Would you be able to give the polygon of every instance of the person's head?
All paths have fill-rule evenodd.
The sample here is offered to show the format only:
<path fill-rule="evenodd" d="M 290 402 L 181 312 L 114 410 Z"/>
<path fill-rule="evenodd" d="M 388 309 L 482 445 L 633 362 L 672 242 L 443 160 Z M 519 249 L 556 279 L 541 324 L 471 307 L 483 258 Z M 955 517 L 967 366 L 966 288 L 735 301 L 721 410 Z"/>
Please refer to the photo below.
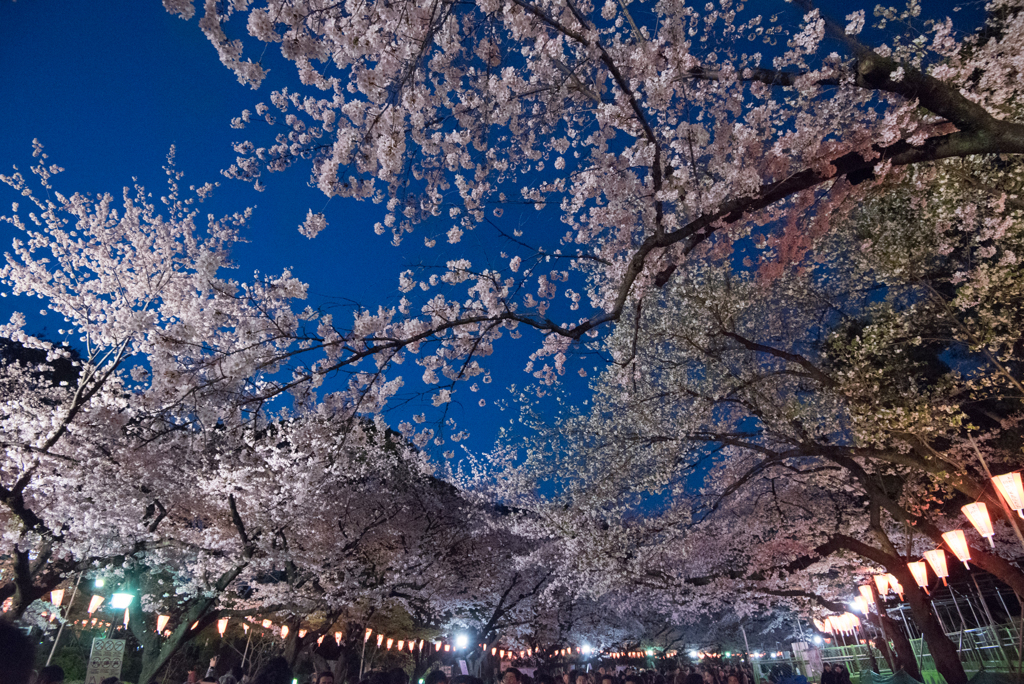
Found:
<path fill-rule="evenodd" d="M 424 677 L 424 684 L 446 684 L 447 680 L 447 677 L 443 671 L 439 669 L 433 669 Z"/>
<path fill-rule="evenodd" d="M 222 676 L 217 680 L 217 684 L 237 684 L 238 680 L 234 675 L 229 673 Z"/>
<path fill-rule="evenodd" d="M 587 676 L 585 673 L 577 671 L 576 680 L 576 684 L 589 684 L 588 681 Z"/>
<path fill-rule="evenodd" d="M 409 684 L 409 676 L 404 669 L 398 667 L 391 669 L 388 673 L 388 677 L 390 681 L 390 684 Z"/>
<path fill-rule="evenodd" d="M 727 677 L 726 684 L 741 684 L 739 676 L 735 673 L 730 673 Z"/>
<path fill-rule="evenodd" d="M 27 636 L 14 626 L 4 621 L 0 621 L 0 653 L 4 654 L 4 667 L 0 668 L 0 684 L 28 684 L 31 675 L 34 662 L 35 650 L 33 643 Z"/>
<path fill-rule="evenodd" d="M 521 684 L 522 680 L 521 672 L 517 668 L 511 667 L 504 672 L 502 679 L 502 684 Z"/>
<path fill-rule="evenodd" d="M 290 684 L 292 677 L 292 673 L 287 661 L 283 657 L 277 656 L 266 662 L 256 673 L 253 677 L 252 684 Z"/>
<path fill-rule="evenodd" d="M 603 674 L 599 684 L 614 684 L 614 678 L 609 674 Z"/>
<path fill-rule="evenodd" d="M 315 684 L 334 684 L 334 677 L 333 672 L 329 671 L 325 671 L 318 673 L 314 679 Z"/>
<path fill-rule="evenodd" d="M 36 684 L 58 684 L 64 681 L 65 677 L 65 672 L 59 665 L 50 665 L 43 668 L 37 673 Z"/>

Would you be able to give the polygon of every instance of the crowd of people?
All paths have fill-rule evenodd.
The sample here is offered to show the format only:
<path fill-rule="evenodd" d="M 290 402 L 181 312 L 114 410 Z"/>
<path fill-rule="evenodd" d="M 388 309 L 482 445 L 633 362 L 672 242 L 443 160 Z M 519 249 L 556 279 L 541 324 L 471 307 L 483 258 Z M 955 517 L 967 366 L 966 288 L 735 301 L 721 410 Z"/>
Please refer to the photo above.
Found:
<path fill-rule="evenodd" d="M 699 665 L 691 664 L 675 669 L 640 669 L 632 667 L 601 666 L 589 671 L 567 667 L 528 669 L 507 668 L 501 675 L 499 684 L 759 684 L 747 663 L 713 662 Z M 33 673 L 34 650 L 26 637 L 11 626 L 0 623 L 0 653 L 4 654 L 4 667 L 0 667 L 0 684 L 62 684 L 65 675 L 60 667 L 52 665 Z M 248 675 L 238 666 L 218 670 L 218 658 L 212 658 L 204 675 L 200 678 L 198 669 L 190 671 L 184 684 L 292 684 L 294 678 L 293 670 L 284 658 L 275 656 Z M 357 684 L 410 684 L 410 677 L 403 668 L 395 668 L 387 671 L 374 670 L 364 674 Z M 461 674 L 450 677 L 443 669 L 432 669 L 422 678 L 422 684 L 485 684 L 479 677 Z M 819 684 L 850 684 L 850 674 L 843 665 L 825 663 Z M 784 665 L 776 665 L 767 678 L 769 684 L 806 684 L 807 680 Z M 348 684 L 343 681 L 336 682 L 333 672 L 326 671 L 313 674 L 304 684 Z M 117 678 L 111 677 L 100 684 L 121 684 Z"/>

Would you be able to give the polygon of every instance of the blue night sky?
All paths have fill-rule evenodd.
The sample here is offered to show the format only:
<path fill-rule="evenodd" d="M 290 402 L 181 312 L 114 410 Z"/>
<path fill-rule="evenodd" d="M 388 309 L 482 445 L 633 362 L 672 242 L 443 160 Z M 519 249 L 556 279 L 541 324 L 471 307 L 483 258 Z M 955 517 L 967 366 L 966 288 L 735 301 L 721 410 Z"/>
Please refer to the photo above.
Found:
<path fill-rule="evenodd" d="M 60 192 L 118 193 L 135 178 L 156 195 L 164 190 L 163 166 L 170 146 L 177 146 L 177 167 L 186 173 L 184 186 L 220 180 L 223 184 L 206 210 L 222 215 L 253 205 L 256 209 L 248 234 L 250 241 L 234 254 L 240 269 L 229 277 L 250 279 L 254 270 L 273 275 L 287 268 L 310 285 L 308 303 L 315 307 L 394 306 L 401 296 L 396 287 L 398 273 L 406 268 L 442 266 L 446 260 L 467 255 L 476 267 L 504 267 L 487 261 L 501 251 L 492 233 L 479 229 L 467 235 L 457 249 L 424 249 L 422 231 L 413 234 L 401 249 L 390 246 L 390 235 L 376 236 L 372 230 L 383 209 L 371 203 L 327 198 L 307 185 L 308 167 L 263 177 L 268 190 L 258 194 L 250 185 L 222 178 L 219 171 L 235 161 L 231 143 L 248 134 L 266 136 L 266 129 L 232 130 L 230 120 L 269 96 L 271 89 L 298 84 L 294 69 L 271 45 L 262 60 L 272 71 L 259 92 L 240 85 L 219 60 L 195 21 L 185 22 L 165 12 L 159 0 L 0 0 L 0 173 L 9 173 L 13 164 L 26 170 L 31 162 L 31 141 L 36 138 L 45 145 L 51 161 L 67 169 L 55 181 Z M 496 380 L 478 395 L 460 387 L 450 414 L 474 434 L 466 446 L 478 452 L 489 449 L 499 428 L 519 413 L 514 409 L 501 413 L 494 400 L 509 398 L 508 385 L 532 380 L 522 369 L 533 346 L 528 335 L 516 345 L 505 344 L 486 363 Z M 555 213 L 509 206 L 502 222 L 524 228 L 540 243 L 564 231 Z M 312 242 L 296 230 L 309 209 L 325 212 L 330 226 Z M 0 320 L 6 323 L 12 310 L 35 311 L 35 306 L 21 298 L 0 299 Z M 587 392 L 574 367 L 564 376 L 571 400 L 579 404 Z M 389 416 L 393 423 L 423 410 L 427 403 L 416 399 Z M 958 15 L 959 27 L 971 29 L 980 21 L 980 4 Z M 30 318 L 29 331 L 56 339 L 43 317 Z M 414 388 L 422 371 L 408 362 L 402 369 L 408 388 Z M 16 194 L 5 186 L 0 187 L 0 213 L 7 213 Z M 945 14 L 952 9 L 948 0 L 929 3 L 930 14 Z M 0 225 L 0 251 L 7 251 L 14 231 Z M 830 1 L 824 9 L 837 17 L 850 7 Z M 341 309 L 334 315 L 340 326 L 352 319 Z M 476 406 L 481 395 L 488 401 L 485 410 Z M 446 225 L 425 228 L 442 233 Z M 584 365 L 592 374 L 593 360 Z"/>
<path fill-rule="evenodd" d="M 220 180 L 223 184 L 205 210 L 220 214 L 256 206 L 248 235 L 250 242 L 235 253 L 240 270 L 229 277 L 248 280 L 255 269 L 270 275 L 287 268 L 310 285 L 308 303 L 316 307 L 357 303 L 370 307 L 395 305 L 401 295 L 396 288 L 398 272 L 412 266 L 431 266 L 462 255 L 439 249 L 396 249 L 390 245 L 390 235 L 378 236 L 372 231 L 382 208 L 371 203 L 328 198 L 307 185 L 308 169 L 298 168 L 263 178 L 269 188 L 260 194 L 247 184 L 222 178 L 219 171 L 235 161 L 231 144 L 246 133 L 230 129 L 230 120 L 260 101 L 268 101 L 271 89 L 297 81 L 293 65 L 284 62 L 273 46 L 264 57 L 272 72 L 259 92 L 241 85 L 219 60 L 194 20 L 188 23 L 165 12 L 159 0 L 21 0 L 0 0 L 0 173 L 10 173 L 14 164 L 26 171 L 31 163 L 32 139 L 38 138 L 52 161 L 67 169 L 55 181 L 56 189 L 67 194 L 81 192 L 118 194 L 135 177 L 155 195 L 165 191 L 163 167 L 170 145 L 176 146 L 176 166 L 187 174 L 182 186 Z M 506 425 L 519 411 L 499 412 L 494 400 L 508 397 L 507 385 L 532 380 L 522 372 L 529 347 L 522 345 L 486 360 L 496 380 L 478 395 L 461 386 L 449 414 L 473 434 L 465 445 L 476 452 L 490 449 L 500 424 Z M 330 226 L 312 242 L 297 231 L 309 208 L 326 213 Z M 476 266 L 484 266 L 484 242 L 492 236 L 472 233 L 463 241 Z M 0 299 L 0 320 L 6 322 L 14 309 L 30 314 L 37 307 L 22 298 Z M 57 340 L 47 318 L 30 317 L 29 331 Z M 416 399 L 389 416 L 393 423 L 429 406 Z M 8 213 L 16 194 L 5 186 L 0 187 L 0 213 Z M 417 382 L 422 370 L 408 362 L 402 369 L 409 389 Z M 0 225 L 0 251 L 8 251 L 14 230 Z M 340 325 L 351 318 L 339 310 L 334 316 Z M 413 234 L 411 241 L 422 246 L 423 235 Z M 537 222 L 536 215 L 509 218 Z M 482 395 L 488 401 L 485 410 L 476 405 Z M 584 384 L 574 374 L 577 393 Z"/>

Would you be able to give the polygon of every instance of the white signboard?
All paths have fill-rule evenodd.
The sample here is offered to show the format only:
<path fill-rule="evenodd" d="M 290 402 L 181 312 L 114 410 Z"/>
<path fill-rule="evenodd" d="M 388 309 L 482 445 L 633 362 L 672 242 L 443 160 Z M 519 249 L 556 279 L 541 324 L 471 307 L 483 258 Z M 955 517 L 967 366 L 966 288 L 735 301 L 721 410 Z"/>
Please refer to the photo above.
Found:
<path fill-rule="evenodd" d="M 85 680 L 85 684 L 99 684 L 105 679 L 112 676 L 120 679 L 126 643 L 124 639 L 112 639 L 94 638 Z"/>

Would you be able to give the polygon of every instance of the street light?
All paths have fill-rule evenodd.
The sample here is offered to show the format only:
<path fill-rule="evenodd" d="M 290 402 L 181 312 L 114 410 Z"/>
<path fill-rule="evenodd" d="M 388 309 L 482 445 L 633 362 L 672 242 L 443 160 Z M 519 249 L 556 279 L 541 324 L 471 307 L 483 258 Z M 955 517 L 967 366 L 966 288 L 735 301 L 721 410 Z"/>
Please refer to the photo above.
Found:
<path fill-rule="evenodd" d="M 113 609 L 127 609 L 134 599 L 134 595 L 126 592 L 116 592 L 111 596 L 110 603 L 110 607 Z"/>
<path fill-rule="evenodd" d="M 456 636 L 455 642 L 457 649 L 464 649 L 468 646 L 469 640 L 467 634 L 460 634 Z"/>

